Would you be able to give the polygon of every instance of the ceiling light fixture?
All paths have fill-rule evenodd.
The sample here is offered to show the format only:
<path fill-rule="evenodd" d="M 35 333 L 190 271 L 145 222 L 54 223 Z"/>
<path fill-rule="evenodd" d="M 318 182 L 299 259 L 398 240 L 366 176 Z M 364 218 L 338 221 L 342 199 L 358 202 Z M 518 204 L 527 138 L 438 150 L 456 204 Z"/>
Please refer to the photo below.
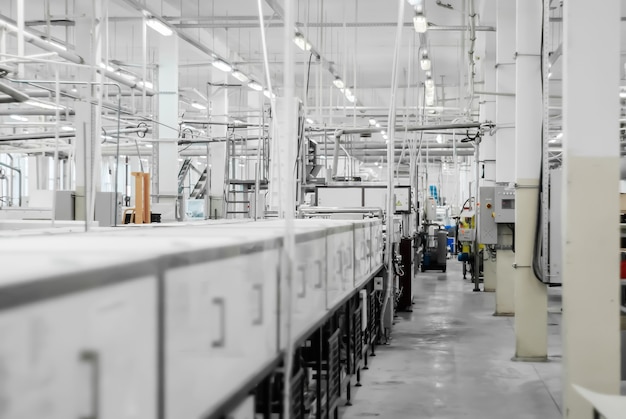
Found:
<path fill-rule="evenodd" d="M 75 131 L 77 130 L 73 127 L 69 126 L 62 126 L 61 129 L 63 131 L 70 132 Z"/>
<path fill-rule="evenodd" d="M 257 82 L 253 80 L 248 83 L 248 87 L 256 91 L 262 91 L 264 87 Z"/>
<path fill-rule="evenodd" d="M 375 119 L 371 118 L 370 120 L 369 118 L 369 124 L 372 125 L 376 125 L 377 121 Z"/>
<path fill-rule="evenodd" d="M 205 110 L 207 109 L 206 106 L 203 105 L 197 102 L 194 102 L 190 105 L 196 109 L 201 110 Z"/>
<path fill-rule="evenodd" d="M 17 121 L 22 122 L 28 122 L 28 118 L 18 115 L 13 115 L 15 114 L 11 115 L 10 114 L 10 118 Z"/>
<path fill-rule="evenodd" d="M 427 55 L 424 59 L 424 56 L 420 61 L 420 65 L 422 70 L 426 71 L 430 71 L 432 66 L 431 60 L 429 59 Z"/>
<path fill-rule="evenodd" d="M 152 29 L 164 36 L 170 36 L 173 34 L 173 30 L 164 23 L 157 19 L 153 17 L 150 17 L 150 18 L 146 20 L 146 24 Z"/>
<path fill-rule="evenodd" d="M 277 96 L 269 91 L 270 90 L 265 89 L 263 92 L 264 95 L 269 99 L 273 99 Z"/>
<path fill-rule="evenodd" d="M 427 31 L 428 27 L 428 22 L 425 15 L 422 13 L 416 13 L 413 19 L 414 27 L 415 31 L 418 33 L 424 33 Z"/>
<path fill-rule="evenodd" d="M 442 144 L 444 143 L 444 139 L 442 134 L 438 134 L 436 137 L 436 141 L 438 144 Z"/>
<path fill-rule="evenodd" d="M 305 39 L 304 35 L 298 32 L 295 35 L 293 42 L 302 50 L 305 51 L 310 51 L 312 47 L 310 43 Z"/>
<path fill-rule="evenodd" d="M 346 97 L 346 98 L 349 102 L 353 103 L 356 101 L 356 97 L 354 95 L 349 89 L 345 89 L 344 93 Z"/>
<path fill-rule="evenodd" d="M 382 127 L 381 126 L 380 123 L 375 123 L 375 127 L 378 128 Z"/>
<path fill-rule="evenodd" d="M 102 61 L 99 65 L 99 67 L 106 70 L 111 72 L 115 72 L 115 68 L 103 62 Z"/>
<path fill-rule="evenodd" d="M 232 76 L 236 78 L 238 80 L 243 83 L 247 83 L 250 80 L 248 76 L 238 70 L 234 70 L 232 73 Z"/>
<path fill-rule="evenodd" d="M 154 87 L 152 83 L 148 81 L 139 81 L 137 84 L 138 87 L 143 88 L 145 87 L 147 89 L 153 89 L 153 87 Z"/>
<path fill-rule="evenodd" d="M 311 125 L 315 123 L 315 121 L 314 120 L 310 118 L 306 118 L 306 122 L 309 124 L 311 124 Z"/>
<path fill-rule="evenodd" d="M 220 59 L 217 59 L 212 62 L 213 66 L 221 71 L 229 73 L 233 70 L 231 65 Z"/>
<path fill-rule="evenodd" d="M 54 104 L 37 100 L 31 99 L 30 99 L 25 102 L 24 103 L 28 105 L 38 107 L 44 109 L 51 110 L 55 110 L 57 109 L 62 110 L 66 108 L 63 106 L 58 106 Z"/>
<path fill-rule="evenodd" d="M 388 140 L 388 137 L 385 133 L 383 136 L 383 139 Z"/>
<path fill-rule="evenodd" d="M 343 81 L 338 77 L 337 77 L 333 80 L 333 84 L 339 89 L 343 89 L 345 86 Z"/>
<path fill-rule="evenodd" d="M 425 81 L 425 86 L 429 88 L 434 88 L 434 80 L 430 78 L 427 78 Z"/>

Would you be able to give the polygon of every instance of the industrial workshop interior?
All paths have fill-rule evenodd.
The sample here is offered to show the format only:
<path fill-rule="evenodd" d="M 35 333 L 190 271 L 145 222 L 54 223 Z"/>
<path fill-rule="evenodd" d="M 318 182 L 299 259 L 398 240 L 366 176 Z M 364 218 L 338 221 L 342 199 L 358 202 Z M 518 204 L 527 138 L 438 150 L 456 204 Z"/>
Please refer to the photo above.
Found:
<path fill-rule="evenodd" d="M 0 0 L 0 419 L 421 419 L 557 419 L 626 419 L 626 0 Z"/>

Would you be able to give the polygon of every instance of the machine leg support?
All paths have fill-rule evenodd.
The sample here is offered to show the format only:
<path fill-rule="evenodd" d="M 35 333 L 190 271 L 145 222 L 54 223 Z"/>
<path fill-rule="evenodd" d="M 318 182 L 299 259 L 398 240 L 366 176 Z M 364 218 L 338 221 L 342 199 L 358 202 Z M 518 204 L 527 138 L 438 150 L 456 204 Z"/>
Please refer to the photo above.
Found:
<path fill-rule="evenodd" d="M 357 387 L 361 387 L 362 385 L 360 381 L 361 381 L 361 369 L 359 368 L 357 368 L 356 377 L 357 381 L 355 385 Z"/>

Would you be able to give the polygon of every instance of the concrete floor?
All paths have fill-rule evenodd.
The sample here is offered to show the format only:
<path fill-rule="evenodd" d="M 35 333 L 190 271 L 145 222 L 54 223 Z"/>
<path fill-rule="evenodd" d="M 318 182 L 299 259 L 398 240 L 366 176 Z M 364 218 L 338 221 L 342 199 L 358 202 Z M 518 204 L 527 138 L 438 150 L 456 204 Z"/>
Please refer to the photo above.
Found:
<path fill-rule="evenodd" d="M 493 293 L 473 293 L 471 283 L 462 279 L 461 264 L 454 260 L 448 260 L 448 273 L 431 272 L 421 273 L 414 280 L 415 305 L 413 313 L 399 313 L 389 345 L 378 348 L 376 357 L 371 359 L 370 369 L 363 372 L 362 380 L 363 386 L 353 391 L 353 406 L 341 408 L 339 416 L 343 419 L 374 417 L 399 419 L 432 418 L 478 418 L 557 419 L 562 417 L 561 408 L 560 295 L 558 290 L 551 290 L 549 307 L 549 363 L 527 363 L 513 362 L 515 340 L 512 318 L 494 317 L 495 297 Z"/>

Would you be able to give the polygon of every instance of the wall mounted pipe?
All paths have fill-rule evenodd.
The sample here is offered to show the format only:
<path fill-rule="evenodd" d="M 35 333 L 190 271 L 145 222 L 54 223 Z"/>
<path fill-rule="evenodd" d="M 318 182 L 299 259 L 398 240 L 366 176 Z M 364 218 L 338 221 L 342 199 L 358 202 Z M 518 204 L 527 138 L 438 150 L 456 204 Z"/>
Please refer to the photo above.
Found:
<path fill-rule="evenodd" d="M 470 129 L 481 128 L 484 124 L 474 122 L 472 123 L 444 124 L 438 125 L 396 126 L 395 131 L 424 131 L 443 130 Z M 372 127 L 374 128 L 355 128 L 339 129 L 334 132 L 334 145 L 333 164 L 331 176 L 334 178 L 337 172 L 336 168 L 338 161 L 340 145 L 340 140 L 343 135 L 354 134 L 375 133 L 380 132 L 381 128 Z"/>

